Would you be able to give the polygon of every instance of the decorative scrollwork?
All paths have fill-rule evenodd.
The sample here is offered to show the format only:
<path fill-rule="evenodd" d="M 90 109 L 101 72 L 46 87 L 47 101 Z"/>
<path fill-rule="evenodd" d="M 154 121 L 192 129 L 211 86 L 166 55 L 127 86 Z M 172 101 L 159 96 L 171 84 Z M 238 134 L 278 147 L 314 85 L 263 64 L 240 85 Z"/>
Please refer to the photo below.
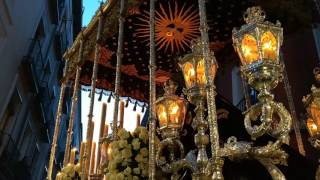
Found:
<path fill-rule="evenodd" d="M 270 101 L 266 103 L 259 103 L 251 107 L 245 114 L 244 122 L 247 132 L 251 135 L 252 139 L 255 139 L 267 133 L 272 136 L 276 138 L 280 137 L 289 133 L 292 123 L 292 119 L 289 113 L 283 105 L 284 104 L 273 102 L 275 101 Z M 252 126 L 251 121 L 255 121 L 257 120 L 260 115 L 260 120 L 262 123 L 258 126 Z M 273 118 L 273 114 L 275 113 L 279 116 L 280 120 L 278 123 L 274 123 Z M 286 141 L 283 142 L 286 143 Z M 271 125 L 276 125 L 274 126 Z M 285 137 L 284 140 L 286 139 Z"/>
<path fill-rule="evenodd" d="M 177 149 L 178 147 L 180 154 L 179 160 L 184 158 L 184 149 L 183 145 L 179 139 L 175 138 L 167 138 L 160 142 L 158 152 L 157 150 L 156 157 L 156 162 L 159 167 L 165 172 L 167 173 L 171 173 L 175 171 L 172 170 L 174 170 L 172 165 L 176 162 L 176 158 L 177 159 L 174 152 L 176 147 Z M 167 162 L 166 158 L 162 158 L 161 156 L 165 148 L 168 148 L 169 152 L 169 162 Z"/>

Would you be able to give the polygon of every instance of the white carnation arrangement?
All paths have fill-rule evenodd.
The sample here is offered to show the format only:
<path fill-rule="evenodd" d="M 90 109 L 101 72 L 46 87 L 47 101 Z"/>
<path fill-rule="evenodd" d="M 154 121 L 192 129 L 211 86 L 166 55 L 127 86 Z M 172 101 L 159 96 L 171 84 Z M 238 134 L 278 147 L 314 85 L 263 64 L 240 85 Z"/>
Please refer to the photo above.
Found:
<path fill-rule="evenodd" d="M 77 165 L 71 164 L 69 164 L 61 169 L 60 176 L 58 179 L 61 180 L 80 180 L 80 164 L 78 163 Z"/>
<path fill-rule="evenodd" d="M 138 127 L 131 133 L 123 129 L 119 129 L 117 135 L 119 140 L 111 142 L 111 153 L 109 158 L 109 162 L 105 172 L 109 180 L 139 180 L 148 179 L 148 130 L 144 127 Z"/>

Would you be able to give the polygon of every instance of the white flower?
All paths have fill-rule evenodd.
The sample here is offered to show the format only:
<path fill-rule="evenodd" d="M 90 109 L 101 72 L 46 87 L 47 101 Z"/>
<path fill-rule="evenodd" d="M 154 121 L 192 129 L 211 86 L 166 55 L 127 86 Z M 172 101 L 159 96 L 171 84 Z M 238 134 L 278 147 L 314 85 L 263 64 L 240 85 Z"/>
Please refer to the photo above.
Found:
<path fill-rule="evenodd" d="M 139 133 L 139 137 L 142 141 L 143 140 L 144 143 L 147 143 L 148 139 L 148 132 L 145 132 L 141 131 L 140 135 Z"/>
<path fill-rule="evenodd" d="M 120 148 L 124 148 L 128 147 L 128 143 L 127 140 L 120 140 L 119 142 L 119 146 Z"/>
<path fill-rule="evenodd" d="M 122 150 L 121 153 L 123 159 L 129 159 L 132 155 L 132 153 L 130 149 L 126 148 Z"/>
<path fill-rule="evenodd" d="M 122 128 L 122 129 L 119 130 L 117 134 L 121 140 L 125 140 L 129 138 L 130 137 L 130 133 L 126 131 L 126 130 Z"/>
<path fill-rule="evenodd" d="M 114 162 L 117 163 L 121 163 L 119 162 L 123 161 L 122 154 L 121 153 L 117 153 L 117 155 L 116 153 L 113 159 Z"/>
<path fill-rule="evenodd" d="M 124 178 L 125 178 L 123 173 L 118 173 L 116 177 L 116 180 L 124 180 Z"/>
<path fill-rule="evenodd" d="M 139 175 L 140 173 L 140 168 L 134 168 L 133 171 L 134 174 Z"/>
<path fill-rule="evenodd" d="M 140 147 L 140 142 L 138 138 L 134 138 L 132 141 L 132 145 L 134 150 L 138 150 Z"/>
<path fill-rule="evenodd" d="M 106 175 L 108 178 L 108 180 L 116 180 L 116 175 L 118 174 L 114 173 L 107 173 L 107 175 Z"/>
<path fill-rule="evenodd" d="M 135 180 L 139 180 L 140 179 L 136 176 L 132 176 L 134 177 L 131 179 Z"/>
<path fill-rule="evenodd" d="M 138 154 L 135 158 L 135 159 L 138 163 L 143 162 L 143 158 L 141 154 Z"/>
<path fill-rule="evenodd" d="M 145 147 L 140 150 L 140 154 L 145 157 L 149 156 L 148 155 L 148 149 Z"/>
<path fill-rule="evenodd" d="M 124 174 L 127 175 L 131 175 L 132 169 L 129 167 L 128 167 L 124 170 Z"/>

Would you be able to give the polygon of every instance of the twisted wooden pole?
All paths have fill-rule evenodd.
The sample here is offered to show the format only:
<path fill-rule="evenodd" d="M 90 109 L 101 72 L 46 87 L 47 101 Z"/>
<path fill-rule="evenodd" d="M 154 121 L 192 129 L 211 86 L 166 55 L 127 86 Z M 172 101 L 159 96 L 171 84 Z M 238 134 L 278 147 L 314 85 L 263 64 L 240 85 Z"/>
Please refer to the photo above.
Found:
<path fill-rule="evenodd" d="M 63 163 L 65 167 L 69 162 L 69 159 L 71 147 L 73 132 L 74 122 L 76 109 L 78 101 L 79 84 L 81 72 L 81 68 L 80 63 L 82 61 L 83 57 L 83 39 L 81 39 L 79 53 L 78 61 L 76 66 L 76 73 L 73 90 L 73 94 L 71 108 L 70 114 L 69 125 L 67 133 L 66 145 Z"/>
<path fill-rule="evenodd" d="M 117 131 L 119 106 L 119 102 L 120 100 L 119 95 L 121 87 L 121 69 L 123 54 L 123 37 L 124 25 L 126 9 L 125 8 L 125 2 L 126 4 L 127 0 L 120 0 L 120 7 L 119 26 L 118 40 L 117 55 L 116 73 L 115 88 L 114 94 L 115 98 L 114 105 L 114 110 L 112 132 L 112 138 L 115 139 L 117 138 Z"/>
<path fill-rule="evenodd" d="M 155 112 L 156 108 L 155 109 L 156 93 L 155 74 L 156 66 L 156 62 L 155 41 L 155 0 L 150 0 L 150 50 L 149 71 L 149 81 L 150 85 L 149 90 L 149 122 L 149 172 L 149 179 L 151 180 L 155 180 L 156 167 L 155 162 L 155 142 L 156 120 L 156 116 Z"/>
<path fill-rule="evenodd" d="M 88 118 L 87 133 L 86 140 L 87 138 L 87 143 L 84 156 L 84 160 L 85 164 L 82 172 L 82 179 L 88 179 L 89 170 L 91 153 L 92 145 L 93 133 L 92 128 L 93 130 L 93 120 L 92 122 L 93 116 L 93 112 L 95 96 L 98 67 L 98 62 L 100 58 L 101 48 L 100 44 L 102 32 L 103 32 L 103 28 L 105 17 L 102 11 L 99 17 L 99 21 L 96 39 L 95 54 L 91 84 L 91 95 L 89 111 Z"/>
<path fill-rule="evenodd" d="M 48 180 L 52 180 L 52 174 L 54 162 L 56 151 L 58 137 L 59 135 L 61 118 L 62 114 L 63 102 L 64 104 L 65 89 L 67 85 L 68 81 L 68 78 L 63 78 L 62 83 L 60 89 L 60 95 L 57 110 L 55 120 L 55 124 L 54 133 L 52 141 L 50 156 L 48 168 L 47 178 Z M 66 61 L 65 64 L 63 75 L 63 77 L 69 77 L 67 76 L 68 66 L 68 61 Z"/>

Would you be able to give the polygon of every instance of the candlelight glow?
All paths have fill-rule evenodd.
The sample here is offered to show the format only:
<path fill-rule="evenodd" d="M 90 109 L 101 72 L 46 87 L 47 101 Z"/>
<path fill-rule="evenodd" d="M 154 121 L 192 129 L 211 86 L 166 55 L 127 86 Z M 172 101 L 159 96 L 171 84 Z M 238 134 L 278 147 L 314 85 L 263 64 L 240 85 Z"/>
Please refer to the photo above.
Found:
<path fill-rule="evenodd" d="M 309 118 L 307 121 L 307 128 L 309 133 L 311 137 L 317 134 L 318 130 L 317 126 L 313 120 Z"/>
<path fill-rule="evenodd" d="M 195 70 L 192 64 L 188 62 L 188 64 L 187 62 L 184 66 L 183 72 L 184 71 L 185 80 L 187 87 L 191 87 L 192 86 L 195 79 Z"/>
<path fill-rule="evenodd" d="M 257 42 L 255 38 L 251 35 L 247 34 L 245 34 L 243 39 L 241 47 L 243 55 L 243 59 L 245 64 L 249 64 L 259 59 L 259 56 Z"/>
<path fill-rule="evenodd" d="M 203 58 L 198 62 L 197 67 L 197 82 L 201 85 L 203 85 L 207 83 L 207 82 L 205 74 L 204 58 Z"/>
<path fill-rule="evenodd" d="M 170 101 L 169 104 L 168 111 L 169 117 L 169 121 L 173 123 L 179 123 L 179 106 L 176 102 L 172 101 Z"/>
<path fill-rule="evenodd" d="M 167 124 L 167 114 L 165 108 L 166 107 L 162 104 L 161 103 L 158 107 L 158 112 L 157 110 L 158 114 L 158 120 L 159 118 L 160 127 L 166 126 Z"/>
<path fill-rule="evenodd" d="M 261 38 L 262 48 L 263 57 L 272 60 L 276 60 L 277 54 L 277 41 L 274 35 L 269 31 L 263 34 Z"/>

